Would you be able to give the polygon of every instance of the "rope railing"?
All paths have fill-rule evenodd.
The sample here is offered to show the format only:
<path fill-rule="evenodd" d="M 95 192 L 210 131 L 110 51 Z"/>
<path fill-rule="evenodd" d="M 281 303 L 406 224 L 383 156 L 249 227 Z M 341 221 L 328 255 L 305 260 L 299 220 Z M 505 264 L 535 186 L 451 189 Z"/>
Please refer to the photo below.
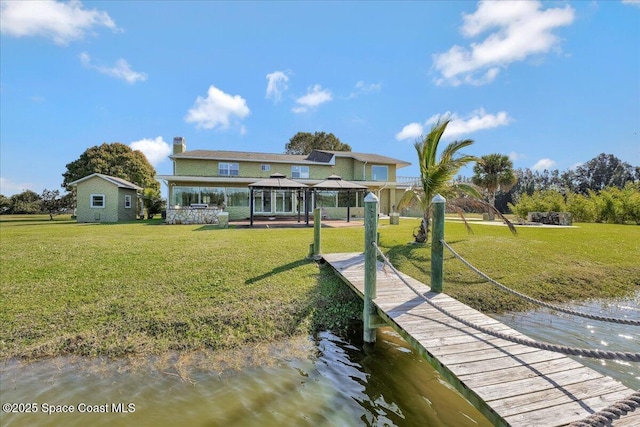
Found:
<path fill-rule="evenodd" d="M 374 241 L 372 244 L 383 260 L 384 264 L 388 266 L 404 284 L 418 296 L 425 300 L 431 306 L 447 316 L 467 326 L 486 334 L 515 343 L 535 348 L 557 352 L 562 354 L 609 360 L 618 360 L 632 362 L 640 362 L 640 353 L 598 350 L 599 349 L 586 349 L 574 347 L 564 346 L 541 342 L 504 333 L 472 323 L 461 317 L 452 313 L 436 304 L 429 299 L 408 282 L 392 264 Z"/>
<path fill-rule="evenodd" d="M 468 261 L 460 255 L 445 241 L 441 240 L 440 242 L 459 260 L 477 274 L 492 284 L 503 290 L 521 298 L 529 302 L 560 312 L 593 320 L 615 323 L 636 326 L 640 326 L 640 320 L 617 318 L 608 317 L 587 313 L 576 311 L 551 304 L 545 302 L 526 295 L 512 289 L 498 282 L 474 266 Z"/>
<path fill-rule="evenodd" d="M 598 427 L 609 426 L 613 420 L 616 420 L 640 407 L 640 389 L 627 398 L 619 401 L 579 421 L 573 422 L 566 427 Z"/>

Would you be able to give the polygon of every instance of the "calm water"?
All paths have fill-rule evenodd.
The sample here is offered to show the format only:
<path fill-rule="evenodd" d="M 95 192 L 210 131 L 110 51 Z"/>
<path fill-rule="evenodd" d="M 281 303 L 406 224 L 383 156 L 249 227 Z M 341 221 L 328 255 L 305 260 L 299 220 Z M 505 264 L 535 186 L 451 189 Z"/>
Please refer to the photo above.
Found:
<path fill-rule="evenodd" d="M 215 370 L 189 367 L 175 361 L 163 362 L 166 367 L 132 367 L 122 362 L 92 361 L 58 359 L 26 365 L 14 362 L 4 365 L 1 376 L 1 399 L 3 404 L 9 402 L 36 403 L 40 412 L 35 414 L 1 414 L 1 426 L 174 426 L 179 425 L 202 426 L 361 426 L 490 426 L 487 420 L 460 396 L 391 329 L 383 328 L 378 333 L 378 342 L 373 352 L 366 352 L 360 344 L 347 342 L 329 333 L 320 334 L 313 342 L 292 344 L 302 347 L 304 355 L 270 357 L 272 364 L 266 367 Z M 41 410 L 51 408 L 42 404 L 73 405 L 75 413 L 44 415 Z M 87 413 L 84 404 L 109 413 Z M 135 409 L 133 413 L 114 412 L 122 408 Z"/>
<path fill-rule="evenodd" d="M 489 422 L 461 397 L 390 328 L 381 328 L 375 349 L 366 351 L 357 336 L 348 341 L 329 333 L 323 333 L 313 339 L 294 341 L 278 347 L 256 348 L 215 359 L 202 354 L 190 356 L 170 355 L 161 360 L 148 360 L 133 362 L 63 358 L 26 364 L 15 362 L 5 363 L 0 374 L 0 397 L 2 402 L 34 403 L 39 413 L 0 414 L 1 426 L 167 426 L 184 425 L 210 427 L 217 426 L 383 426 L 490 426 Z M 494 316 L 535 339 L 575 346 L 640 352 L 640 328 L 585 320 L 568 316 L 551 315 L 548 311 Z M 581 359 L 592 367 L 618 379 L 631 388 L 640 389 L 640 363 L 603 362 Z M 624 317 L 640 317 L 640 295 L 633 299 L 612 303 L 595 302 L 585 305 L 583 309 L 609 316 Z M 64 408 L 53 405 L 70 405 L 75 413 L 42 414 L 43 409 L 56 410 Z"/>
<path fill-rule="evenodd" d="M 514 313 L 493 317 L 536 340 L 557 344 L 588 349 L 594 349 L 640 353 L 640 327 L 591 320 L 544 309 L 528 313 Z M 593 301 L 577 305 L 566 306 L 574 310 L 609 317 L 635 319 L 640 319 L 640 292 L 634 297 L 614 302 L 608 301 Z M 602 361 L 595 359 L 582 357 L 577 359 L 582 363 L 609 376 L 617 379 L 630 388 L 640 391 L 640 362 Z"/>

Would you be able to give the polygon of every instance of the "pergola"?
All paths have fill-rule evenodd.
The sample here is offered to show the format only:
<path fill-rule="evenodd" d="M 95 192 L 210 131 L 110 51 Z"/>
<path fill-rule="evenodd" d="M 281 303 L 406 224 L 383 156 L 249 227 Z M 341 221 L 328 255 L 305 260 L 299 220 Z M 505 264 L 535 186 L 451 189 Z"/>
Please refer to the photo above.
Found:
<path fill-rule="evenodd" d="M 254 216 L 254 195 L 255 190 L 265 190 L 280 189 L 290 191 L 296 191 L 298 203 L 297 211 L 298 217 L 298 222 L 300 222 L 300 202 L 302 199 L 302 193 L 309 187 L 306 185 L 286 178 L 283 174 L 276 173 L 269 176 L 271 177 L 251 184 L 249 184 L 250 192 L 250 225 L 253 226 Z M 306 220 L 308 225 L 308 214 Z M 308 210 L 305 206 L 305 211 L 308 212 Z"/>
<path fill-rule="evenodd" d="M 331 191 L 346 192 L 348 201 L 347 206 L 347 222 L 350 222 L 350 194 L 360 191 L 365 191 L 369 188 L 363 185 L 348 181 L 344 181 L 340 176 L 334 174 L 330 176 L 325 180 L 313 186 L 313 192 L 325 190 L 326 191 Z"/>

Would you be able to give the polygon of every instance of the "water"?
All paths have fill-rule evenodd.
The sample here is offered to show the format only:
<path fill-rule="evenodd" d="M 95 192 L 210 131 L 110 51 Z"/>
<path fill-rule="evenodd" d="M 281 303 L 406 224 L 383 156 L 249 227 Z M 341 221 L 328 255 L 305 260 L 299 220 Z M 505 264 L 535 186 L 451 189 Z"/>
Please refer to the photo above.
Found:
<path fill-rule="evenodd" d="M 38 413 L 1 413 L 1 426 L 166 426 L 185 425 L 209 427 L 218 426 L 455 426 L 491 426 L 489 422 L 456 392 L 389 327 L 378 330 L 378 341 L 373 351 L 365 351 L 360 343 L 345 341 L 330 333 L 322 333 L 311 341 L 290 343 L 288 348 L 256 352 L 250 351 L 229 356 L 240 364 L 253 357 L 269 363 L 265 366 L 242 366 L 241 371 L 224 362 L 213 361 L 202 355 L 183 361 L 177 355 L 167 360 L 154 360 L 143 363 L 62 358 L 28 364 L 9 362 L 2 367 L 0 391 L 2 402 L 34 403 Z M 68 405 L 74 413 L 42 414 L 43 410 L 65 409 L 50 405 Z M 87 409 L 104 410 L 104 413 L 87 413 Z"/>
<path fill-rule="evenodd" d="M 640 327 L 592 320 L 561 313 L 546 309 L 524 313 L 510 313 L 493 317 L 528 336 L 537 340 L 560 345 L 590 349 L 640 353 Z M 580 304 L 573 304 L 565 307 L 573 310 L 601 316 L 617 318 L 640 319 L 640 292 L 634 297 L 617 301 L 594 300 Z M 615 378 L 631 389 L 640 390 L 640 362 L 609 361 L 580 357 L 575 360 L 608 376 Z"/>
<path fill-rule="evenodd" d="M 490 423 L 464 399 L 390 328 L 380 328 L 374 350 L 364 350 L 360 332 L 346 341 L 326 331 L 311 339 L 304 339 L 221 354 L 172 354 L 153 359 L 118 361 L 99 359 L 63 358 L 27 363 L 12 361 L 3 364 L 0 374 L 0 400 L 4 403 L 23 403 L 22 409 L 38 409 L 37 413 L 0 413 L 1 426 L 167 426 L 184 425 L 208 427 L 221 426 L 423 426 L 490 427 Z M 512 313 L 494 317 L 535 339 L 569 346 L 640 352 L 640 328 L 600 322 L 540 310 L 528 313 Z M 640 389 L 640 364 L 579 358 L 580 362 L 619 380 L 631 389 Z M 614 302 L 594 301 L 574 308 L 611 317 L 640 318 L 640 293 L 635 298 Z M 71 409 L 73 413 L 42 414 L 43 410 Z"/>

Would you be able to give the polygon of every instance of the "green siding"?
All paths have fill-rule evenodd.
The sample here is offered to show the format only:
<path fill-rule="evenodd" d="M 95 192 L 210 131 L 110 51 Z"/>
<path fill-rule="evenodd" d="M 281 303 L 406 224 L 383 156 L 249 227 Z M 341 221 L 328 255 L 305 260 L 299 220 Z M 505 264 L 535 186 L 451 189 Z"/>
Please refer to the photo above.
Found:
<path fill-rule="evenodd" d="M 222 163 L 239 163 L 239 177 L 258 178 L 268 178 L 271 174 L 280 173 L 291 179 L 291 167 L 295 165 L 300 166 L 309 166 L 309 179 L 322 180 L 333 174 L 341 176 L 345 180 L 356 181 L 371 180 L 371 164 L 349 158 L 337 157 L 334 165 L 295 163 L 282 163 L 235 161 L 226 161 Z M 175 159 L 175 175 L 184 176 L 218 177 L 218 167 L 219 161 L 214 159 Z M 389 181 L 394 182 L 396 178 L 396 165 L 388 165 L 389 175 Z M 270 166 L 270 171 L 264 171 L 260 169 L 263 164 Z"/>
<path fill-rule="evenodd" d="M 120 221 L 135 220 L 137 203 L 135 190 L 120 189 L 115 185 L 101 178 L 96 176 L 81 182 L 77 184 L 77 206 L 76 213 L 78 222 L 115 222 Z M 91 208 L 91 194 L 104 194 L 105 198 L 105 208 Z M 124 208 L 124 194 L 128 194 L 132 196 L 132 206 L 129 210 Z"/>

